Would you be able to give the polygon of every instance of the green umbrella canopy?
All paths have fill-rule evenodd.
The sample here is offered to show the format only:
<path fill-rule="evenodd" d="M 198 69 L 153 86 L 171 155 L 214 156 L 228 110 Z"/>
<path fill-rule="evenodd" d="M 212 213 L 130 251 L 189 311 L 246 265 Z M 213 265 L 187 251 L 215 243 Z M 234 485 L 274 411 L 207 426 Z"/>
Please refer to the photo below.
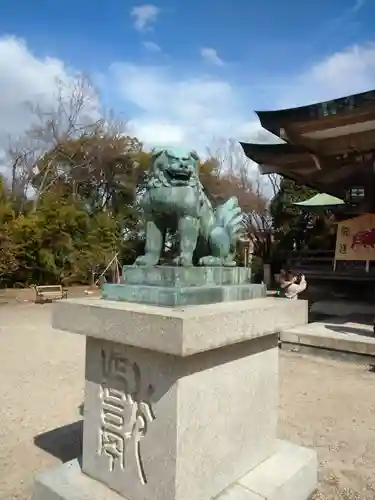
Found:
<path fill-rule="evenodd" d="M 302 208 L 306 208 L 306 209 L 318 207 L 329 207 L 341 205 L 344 205 L 345 203 L 343 200 L 325 193 L 319 193 L 306 200 L 301 202 L 297 202 L 293 203 L 293 204 Z"/>

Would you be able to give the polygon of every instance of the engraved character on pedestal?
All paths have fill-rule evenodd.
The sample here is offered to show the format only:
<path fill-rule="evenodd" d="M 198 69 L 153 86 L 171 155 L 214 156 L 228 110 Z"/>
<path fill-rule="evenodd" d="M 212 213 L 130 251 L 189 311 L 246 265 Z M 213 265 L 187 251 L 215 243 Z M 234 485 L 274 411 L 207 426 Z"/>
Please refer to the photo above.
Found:
<path fill-rule="evenodd" d="M 133 455 L 137 465 L 138 477 L 142 484 L 147 484 L 147 477 L 143 465 L 141 453 L 141 440 L 146 436 L 148 425 L 155 419 L 149 400 L 153 391 L 151 384 L 147 390 L 148 396 L 147 401 L 141 400 L 141 373 L 138 365 L 113 350 L 108 351 L 101 349 L 102 363 L 102 383 L 100 387 L 101 411 L 101 425 L 99 431 L 99 446 L 98 455 L 107 455 L 109 471 L 114 471 L 116 466 L 125 471 L 127 451 L 130 445 L 133 449 Z"/>

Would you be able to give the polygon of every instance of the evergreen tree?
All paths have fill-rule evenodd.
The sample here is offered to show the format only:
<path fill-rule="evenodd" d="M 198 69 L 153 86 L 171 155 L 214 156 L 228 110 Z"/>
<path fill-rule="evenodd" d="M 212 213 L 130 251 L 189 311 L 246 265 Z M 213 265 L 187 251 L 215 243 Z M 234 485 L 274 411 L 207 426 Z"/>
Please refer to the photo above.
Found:
<path fill-rule="evenodd" d="M 318 193 L 316 191 L 305 186 L 300 186 L 290 179 L 283 178 L 280 183 L 280 187 L 278 192 L 271 201 L 270 206 L 270 211 L 272 218 L 275 238 L 278 243 L 278 250 L 291 250 L 295 249 L 299 250 L 305 247 L 307 242 L 306 233 L 314 218 L 311 213 L 303 210 L 294 204 L 296 202 L 304 201 Z"/>

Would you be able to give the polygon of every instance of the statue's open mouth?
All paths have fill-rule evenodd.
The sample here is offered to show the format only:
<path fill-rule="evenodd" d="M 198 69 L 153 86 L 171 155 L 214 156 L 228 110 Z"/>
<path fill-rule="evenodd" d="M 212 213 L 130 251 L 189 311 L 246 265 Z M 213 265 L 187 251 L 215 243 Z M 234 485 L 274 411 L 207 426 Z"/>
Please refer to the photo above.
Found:
<path fill-rule="evenodd" d="M 174 181 L 173 180 L 182 182 L 186 182 L 190 180 L 191 175 L 191 171 L 190 170 L 182 169 L 168 169 L 164 171 L 170 181 Z"/>

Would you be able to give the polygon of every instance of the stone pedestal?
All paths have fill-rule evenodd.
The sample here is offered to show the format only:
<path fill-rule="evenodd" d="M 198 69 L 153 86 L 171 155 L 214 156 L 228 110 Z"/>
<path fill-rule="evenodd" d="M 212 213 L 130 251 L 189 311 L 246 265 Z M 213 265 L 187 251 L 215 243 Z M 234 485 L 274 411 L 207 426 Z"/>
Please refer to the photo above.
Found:
<path fill-rule="evenodd" d="M 266 285 L 250 283 L 252 269 L 240 267 L 227 268 L 223 267 L 188 267 L 164 266 L 146 267 L 124 266 L 123 271 L 124 283 L 118 284 L 105 284 L 101 289 L 101 295 L 103 299 L 139 303 L 169 307 L 227 302 L 228 301 L 247 300 L 266 296 Z"/>
<path fill-rule="evenodd" d="M 129 500 L 208 500 L 214 497 L 253 500 L 307 500 L 317 486 L 317 458 L 314 451 L 277 440 L 278 368 L 277 331 L 307 322 L 307 302 L 267 298 L 172 309 L 138 304 L 88 298 L 64 301 L 55 306 L 53 324 L 54 328 L 87 335 L 83 455 L 81 461 L 73 461 L 36 478 L 34 500 L 97 500 L 125 498 Z"/>

